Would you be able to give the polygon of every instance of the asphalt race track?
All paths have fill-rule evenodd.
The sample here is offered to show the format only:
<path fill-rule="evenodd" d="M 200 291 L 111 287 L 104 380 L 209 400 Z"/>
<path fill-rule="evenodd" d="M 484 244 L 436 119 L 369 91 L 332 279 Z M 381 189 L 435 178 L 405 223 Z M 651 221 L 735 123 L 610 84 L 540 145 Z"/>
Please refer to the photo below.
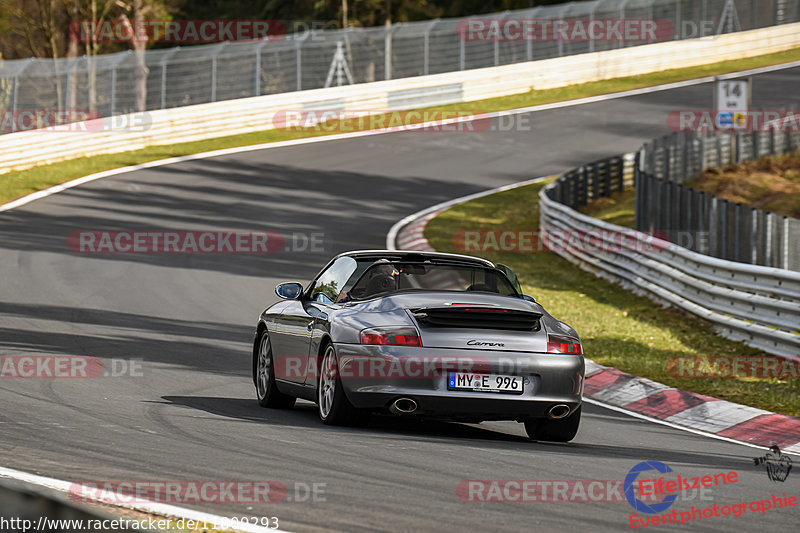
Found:
<path fill-rule="evenodd" d="M 711 85 L 703 85 L 529 114 L 530 131 L 488 131 L 480 133 L 403 132 L 248 152 L 127 173 L 81 186 L 0 214 L 0 355 L 80 355 L 119 360 L 142 359 L 134 375 L 88 379 L 0 379 L 0 465 L 69 481 L 278 480 L 289 488 L 289 499 L 277 504 L 190 503 L 183 505 L 223 516 L 278 516 L 281 528 L 296 531 L 577 531 L 617 531 L 627 529 L 632 507 L 626 502 L 462 502 L 455 490 L 461 480 L 620 480 L 641 460 L 663 461 L 684 477 L 736 470 L 739 482 L 715 489 L 708 500 L 677 501 L 673 508 L 683 512 L 692 506 L 725 505 L 767 498 L 774 493 L 798 496 L 800 473 L 793 472 L 785 483 L 774 483 L 752 460 L 763 451 L 687 433 L 586 404 L 579 437 L 568 445 L 527 442 L 521 423 L 456 424 L 380 419 L 370 428 L 347 429 L 322 427 L 313 404 L 302 402 L 291 412 L 258 408 L 250 375 L 252 330 L 259 312 L 276 299 L 272 287 L 281 280 L 309 280 L 332 254 L 349 249 L 382 248 L 390 225 L 409 213 L 454 197 L 559 171 L 612 154 L 634 150 L 651 138 L 667 133 L 666 114 L 677 109 L 708 109 L 713 105 Z M 78 230 L 159 230 L 231 229 L 324 234 L 324 251 L 299 250 L 263 255 L 199 254 L 78 254 L 67 248 L 67 235 Z M 800 512 L 795 508 L 696 521 L 682 527 L 695 531 L 761 530 L 779 532 L 796 527 Z M 799 109 L 800 68 L 757 76 L 754 80 L 754 109 Z M 319 484 L 317 501 L 302 501 L 305 487 Z"/>

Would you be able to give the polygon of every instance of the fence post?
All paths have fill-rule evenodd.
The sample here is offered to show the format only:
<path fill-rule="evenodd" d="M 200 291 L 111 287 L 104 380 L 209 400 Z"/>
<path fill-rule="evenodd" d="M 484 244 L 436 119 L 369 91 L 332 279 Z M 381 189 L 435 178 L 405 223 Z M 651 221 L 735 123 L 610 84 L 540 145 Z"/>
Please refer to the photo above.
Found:
<path fill-rule="evenodd" d="M 253 96 L 260 96 L 261 94 L 260 80 L 261 66 L 261 49 L 267 44 L 268 40 L 264 40 L 256 46 L 255 55 L 254 83 L 254 87 Z"/>
<path fill-rule="evenodd" d="M 159 63 L 161 67 L 161 109 L 166 109 L 166 82 L 167 62 L 169 58 L 177 52 L 181 48 L 178 45 L 177 47 L 170 49 L 161 59 Z"/>
<path fill-rule="evenodd" d="M 429 44 L 430 34 L 435 26 L 441 19 L 437 18 L 431 21 L 426 27 L 423 38 L 423 75 L 429 75 L 429 64 L 430 48 Z"/>
<path fill-rule="evenodd" d="M 697 193 L 698 214 L 696 225 L 698 229 L 698 233 L 702 232 L 706 234 L 706 236 L 710 235 L 710 222 L 708 218 L 707 208 L 705 194 L 702 190 Z M 696 251 L 710 256 L 710 240 L 706 238 L 700 242 L 704 243 L 702 247 L 699 242 L 698 244 Z"/>
<path fill-rule="evenodd" d="M 563 22 L 564 18 L 564 14 L 571 8 L 571 4 L 567 4 L 560 10 L 558 16 L 558 20 Z M 558 42 L 558 57 L 563 57 L 564 53 L 564 49 L 563 40 L 559 39 Z"/>
<path fill-rule="evenodd" d="M 769 134 L 770 148 L 769 146 L 770 155 L 776 155 L 776 144 L 775 140 L 777 129 L 777 125 L 775 125 L 769 130 Z"/>
<path fill-rule="evenodd" d="M 116 101 L 116 90 L 117 68 L 117 64 L 134 52 L 129 50 L 121 53 L 120 52 L 118 57 L 111 63 L 111 78 L 109 116 L 113 116 L 115 111 Z"/>
<path fill-rule="evenodd" d="M 722 205 L 719 210 L 720 220 L 720 237 L 722 249 L 719 257 L 728 260 L 728 249 L 727 245 L 728 235 L 727 220 L 728 204 L 727 200 L 722 199 L 718 202 Z"/>
<path fill-rule="evenodd" d="M 500 66 L 500 54 L 499 49 L 500 39 L 495 39 L 494 44 L 494 66 Z M 504 19 L 511 12 L 508 10 L 506 10 L 497 17 L 497 20 Z"/>
<path fill-rule="evenodd" d="M 750 242 L 751 246 L 751 264 L 757 265 L 758 254 L 757 251 L 757 243 L 756 239 L 758 228 L 758 213 L 756 208 L 752 208 L 750 212 L 751 214 L 751 238 Z"/>
<path fill-rule="evenodd" d="M 734 207 L 734 261 L 739 261 L 740 251 L 740 233 L 741 207 L 741 203 L 737 202 Z"/>
<path fill-rule="evenodd" d="M 465 38 L 463 34 L 460 39 L 459 62 L 459 70 L 461 71 L 465 70 Z"/>
<path fill-rule="evenodd" d="M 783 244 L 782 248 L 783 260 L 783 268 L 787 270 L 789 269 L 789 242 L 790 244 L 789 233 L 790 229 L 789 218 L 788 216 L 783 216 Z"/>
<path fill-rule="evenodd" d="M 765 238 L 765 266 L 773 267 L 773 266 L 772 241 L 773 217 L 773 213 L 767 211 L 765 218 L 766 227 Z"/>
<path fill-rule="evenodd" d="M 760 157 L 760 144 L 761 138 L 758 131 L 753 130 L 752 135 L 752 143 L 753 159 L 757 161 Z"/>
<path fill-rule="evenodd" d="M 685 189 L 686 201 L 686 229 L 687 237 L 691 239 L 691 244 L 690 249 L 697 251 L 697 246 L 696 242 L 697 238 L 697 233 L 694 229 L 694 219 L 693 212 L 695 191 L 690 188 Z"/>
<path fill-rule="evenodd" d="M 212 60 L 211 85 L 211 102 L 216 102 L 217 92 L 217 57 L 224 47 L 227 46 L 227 42 L 221 42 L 211 56 Z"/>
<path fill-rule="evenodd" d="M 20 75 L 35 58 L 31 58 L 24 59 L 21 65 L 14 74 L 13 78 L 12 101 L 11 110 L 12 108 L 12 117 L 15 117 L 18 107 L 19 81 Z M 12 121 L 12 132 L 17 130 L 17 122 L 16 117 Z"/>
<path fill-rule="evenodd" d="M 620 5 L 619 12 L 619 17 L 621 20 L 625 20 L 625 9 L 630 0 L 623 0 Z M 619 48 L 625 48 L 625 43 L 624 36 L 620 32 Z"/>
<path fill-rule="evenodd" d="M 532 39 L 526 39 L 526 60 L 531 61 L 533 57 L 532 48 Z M 543 7 L 536 7 L 529 15 L 530 19 L 535 19 L 537 14 Z"/>
<path fill-rule="evenodd" d="M 296 90 L 298 91 L 302 90 L 302 45 L 304 40 L 308 37 L 308 33 L 304 33 L 304 34 L 300 39 L 295 38 L 296 46 L 295 44 L 296 52 Z"/>
<path fill-rule="evenodd" d="M 394 31 L 402 25 L 402 23 L 396 23 L 385 27 L 385 45 L 384 49 L 385 63 L 385 80 L 392 80 L 392 61 L 393 35 Z"/>
<path fill-rule="evenodd" d="M 718 213 L 718 198 L 712 195 L 711 198 L 709 214 L 708 218 L 709 222 L 709 236 L 714 235 L 719 235 L 718 226 L 719 226 Z M 719 257 L 719 250 L 720 246 L 719 241 L 716 241 L 715 246 L 713 246 L 713 251 L 709 245 L 709 255 Z"/>

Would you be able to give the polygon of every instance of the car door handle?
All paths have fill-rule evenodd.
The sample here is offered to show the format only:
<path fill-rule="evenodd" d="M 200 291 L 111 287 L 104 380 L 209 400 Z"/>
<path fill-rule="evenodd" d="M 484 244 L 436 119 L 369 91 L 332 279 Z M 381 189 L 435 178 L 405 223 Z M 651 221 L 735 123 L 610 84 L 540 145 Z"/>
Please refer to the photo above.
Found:
<path fill-rule="evenodd" d="M 316 321 L 316 317 L 315 319 L 313 319 L 307 324 L 307 328 L 310 332 L 312 330 L 314 325 Z"/>

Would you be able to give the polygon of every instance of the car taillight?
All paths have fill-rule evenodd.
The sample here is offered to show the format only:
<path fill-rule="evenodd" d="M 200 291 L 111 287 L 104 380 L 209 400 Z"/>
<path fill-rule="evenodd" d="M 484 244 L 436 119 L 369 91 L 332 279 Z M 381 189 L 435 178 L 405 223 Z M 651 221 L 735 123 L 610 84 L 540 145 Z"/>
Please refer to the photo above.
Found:
<path fill-rule="evenodd" d="M 360 344 L 371 345 L 416 346 L 421 348 L 422 344 L 418 331 L 412 327 L 387 327 L 383 328 L 369 328 L 361 331 L 360 336 Z"/>
<path fill-rule="evenodd" d="M 581 355 L 583 354 L 582 347 L 580 343 L 575 342 L 571 339 L 549 336 L 547 346 L 547 353 Z"/>

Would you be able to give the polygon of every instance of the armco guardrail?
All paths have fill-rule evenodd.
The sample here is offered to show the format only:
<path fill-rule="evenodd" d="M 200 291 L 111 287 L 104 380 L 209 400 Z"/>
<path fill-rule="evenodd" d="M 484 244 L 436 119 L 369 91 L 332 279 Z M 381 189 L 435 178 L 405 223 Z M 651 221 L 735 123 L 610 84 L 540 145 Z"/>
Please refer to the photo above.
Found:
<path fill-rule="evenodd" d="M 279 111 L 316 109 L 353 111 L 400 110 L 471 101 L 612 78 L 645 74 L 666 69 L 690 67 L 725 60 L 738 59 L 782 51 L 800 46 L 800 22 L 764 29 L 740 32 L 709 38 L 661 43 L 488 68 L 348 86 L 255 97 L 149 112 L 144 115 L 121 115 L 114 118 L 117 123 L 130 124 L 143 117 L 145 126 L 126 129 L 106 129 L 101 120 L 99 130 L 82 132 L 26 131 L 0 136 L 0 173 L 41 164 L 83 156 L 134 150 L 149 145 L 172 144 L 256 131 L 273 129 L 273 116 Z"/>
<path fill-rule="evenodd" d="M 590 247 L 562 247 L 554 251 L 579 267 L 661 303 L 674 306 L 710 321 L 722 335 L 778 355 L 800 360 L 800 273 L 774 268 L 732 262 L 703 255 L 643 233 L 604 222 L 577 212 L 557 199 L 571 196 L 560 191 L 572 191 L 572 198 L 591 188 L 591 173 L 580 172 L 582 186 L 569 185 L 566 174 L 540 192 L 540 230 L 545 231 L 567 231 L 590 237 L 594 244 Z M 635 154 L 609 159 L 633 161 Z"/>

